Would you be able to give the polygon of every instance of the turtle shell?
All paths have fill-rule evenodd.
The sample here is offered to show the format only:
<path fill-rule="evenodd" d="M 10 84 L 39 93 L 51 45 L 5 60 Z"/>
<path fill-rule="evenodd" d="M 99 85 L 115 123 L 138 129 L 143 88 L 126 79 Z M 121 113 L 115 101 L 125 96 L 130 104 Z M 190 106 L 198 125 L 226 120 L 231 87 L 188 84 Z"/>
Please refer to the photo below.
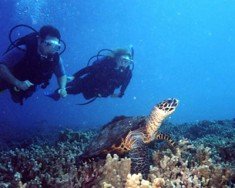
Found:
<path fill-rule="evenodd" d="M 132 117 L 131 117 L 120 116 L 116 117 L 110 122 L 103 126 L 98 134 L 91 142 L 87 147 L 85 150 L 84 154 L 82 156 L 83 160 L 84 158 L 101 157 L 105 157 L 108 153 L 112 153 L 112 147 L 114 144 L 117 145 L 121 144 L 122 140 L 126 137 L 130 130 L 131 131 L 136 130 L 145 126 L 146 124 L 146 119 L 144 116 Z"/>

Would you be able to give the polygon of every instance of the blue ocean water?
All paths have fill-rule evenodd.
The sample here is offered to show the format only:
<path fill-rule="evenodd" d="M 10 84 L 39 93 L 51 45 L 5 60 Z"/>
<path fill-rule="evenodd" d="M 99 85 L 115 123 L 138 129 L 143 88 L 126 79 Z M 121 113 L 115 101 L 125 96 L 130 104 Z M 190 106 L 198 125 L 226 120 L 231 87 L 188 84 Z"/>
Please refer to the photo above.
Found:
<path fill-rule="evenodd" d="M 235 2 L 226 0 L 171 1 L 149 0 L 100 0 L 72 1 L 60 0 L 1 0 L 0 5 L 0 34 L 1 38 L 0 49 L 1 54 L 9 44 L 8 39 L 8 32 L 15 24 L 28 24 L 37 29 L 46 24 L 52 24 L 60 30 L 63 38 L 67 45 L 67 51 L 62 55 L 68 76 L 86 66 L 88 59 L 103 48 L 110 48 L 127 47 L 132 44 L 135 50 L 135 68 L 133 72 L 133 77 L 122 99 L 103 98 L 85 106 L 79 106 L 75 104 L 85 101 L 82 96 L 70 96 L 56 103 L 43 96 L 43 92 L 41 89 L 25 102 L 24 106 L 20 106 L 11 102 L 8 92 L 0 93 L 0 121 L 5 121 L 22 126 L 29 126 L 33 123 L 46 120 L 48 124 L 66 126 L 73 126 L 79 128 L 87 128 L 101 125 L 118 115 L 147 115 L 150 111 L 154 104 L 166 98 L 175 97 L 180 100 L 180 105 L 170 120 L 177 123 L 191 121 L 221 119 L 229 119 L 234 118 L 235 105 L 234 98 L 235 89 L 234 84 L 235 60 Z M 54 77 L 46 91 L 51 91 L 56 88 L 56 81 Z M 18 31 L 23 34 L 26 31 Z"/>

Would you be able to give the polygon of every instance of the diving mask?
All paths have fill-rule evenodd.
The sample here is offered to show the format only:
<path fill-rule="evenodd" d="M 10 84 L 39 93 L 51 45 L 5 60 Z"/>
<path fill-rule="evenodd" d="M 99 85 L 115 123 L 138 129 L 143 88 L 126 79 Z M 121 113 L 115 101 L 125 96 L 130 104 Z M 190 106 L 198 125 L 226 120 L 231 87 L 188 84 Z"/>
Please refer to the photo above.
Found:
<path fill-rule="evenodd" d="M 50 51 L 57 52 L 60 50 L 61 46 L 60 42 L 57 40 L 46 40 L 43 42 L 46 47 L 50 49 Z"/>
<path fill-rule="evenodd" d="M 119 61 L 120 62 L 120 66 L 126 67 L 133 63 L 133 60 L 128 56 L 122 56 Z"/>

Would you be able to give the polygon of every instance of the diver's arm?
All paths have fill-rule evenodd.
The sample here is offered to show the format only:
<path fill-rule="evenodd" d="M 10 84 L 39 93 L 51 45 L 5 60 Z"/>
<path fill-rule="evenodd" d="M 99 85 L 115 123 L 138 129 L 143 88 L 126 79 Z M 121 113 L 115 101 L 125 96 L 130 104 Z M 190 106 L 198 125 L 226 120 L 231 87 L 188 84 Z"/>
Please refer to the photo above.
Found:
<path fill-rule="evenodd" d="M 0 79 L 1 79 L 14 86 L 22 90 L 27 90 L 28 88 L 26 83 L 28 83 L 28 85 L 32 85 L 32 83 L 27 80 L 25 81 L 21 81 L 16 78 L 11 72 L 10 70 L 15 66 L 22 60 L 25 55 L 25 52 L 16 48 L 13 49 L 4 55 L 0 57 Z M 22 45 L 19 47 L 26 50 L 26 46 L 24 45 Z"/>
<path fill-rule="evenodd" d="M 63 66 L 63 61 L 60 57 L 59 61 L 54 70 L 55 75 L 56 75 L 59 88 L 60 89 L 64 89 L 66 88 L 67 78 L 65 71 L 64 64 Z"/>
<path fill-rule="evenodd" d="M 13 49 L 9 51 L 9 52 L 5 54 L 1 57 L 0 58 L 0 79 L 2 79 L 8 83 L 12 85 L 16 86 L 19 84 L 20 80 L 19 80 L 12 74 L 10 70 L 14 67 L 24 58 L 25 54 L 26 53 L 22 50 L 16 49 L 18 48 L 13 48 Z M 26 50 L 26 46 L 24 45 L 22 45 L 19 47 L 25 50 Z"/>
<path fill-rule="evenodd" d="M 0 64 L 0 79 L 1 79 L 12 85 L 16 86 L 18 85 L 20 81 L 12 74 L 6 65 L 2 64 Z"/>
<path fill-rule="evenodd" d="M 67 93 L 66 88 L 67 80 L 67 76 L 66 76 L 64 67 L 61 57 L 57 66 L 56 65 L 54 72 L 57 78 L 58 85 L 59 87 L 58 92 L 61 96 L 62 97 L 66 97 Z"/>
<path fill-rule="evenodd" d="M 67 81 L 67 77 L 68 76 L 64 75 L 61 77 L 57 78 L 58 84 L 60 89 L 58 89 L 58 93 L 59 93 L 61 97 L 66 97 L 67 95 L 66 85 Z"/>
<path fill-rule="evenodd" d="M 7 67 L 6 65 L 2 64 L 0 64 L 0 79 L 1 79 L 14 86 L 18 89 L 25 91 L 25 90 L 30 89 L 28 88 L 34 85 L 34 84 L 27 80 L 23 81 L 18 80 L 10 71 Z"/>
<path fill-rule="evenodd" d="M 65 89 L 66 87 L 67 80 L 67 76 L 65 75 L 62 76 L 57 78 L 57 81 L 60 89 Z"/>
<path fill-rule="evenodd" d="M 123 96 L 126 89 L 129 84 L 132 77 L 132 72 L 129 70 L 127 74 L 127 76 L 122 85 L 121 84 L 120 92 L 118 96 L 119 97 L 121 98 Z"/>

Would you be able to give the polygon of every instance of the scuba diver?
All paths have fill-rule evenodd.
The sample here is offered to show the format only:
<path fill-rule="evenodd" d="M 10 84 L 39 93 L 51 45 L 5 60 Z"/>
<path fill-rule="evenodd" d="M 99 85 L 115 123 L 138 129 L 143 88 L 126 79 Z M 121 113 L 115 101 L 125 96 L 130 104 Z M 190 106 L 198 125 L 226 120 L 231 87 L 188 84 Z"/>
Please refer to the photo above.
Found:
<path fill-rule="evenodd" d="M 130 51 L 126 49 L 122 49 L 112 50 L 104 49 L 98 52 L 98 54 L 94 56 L 88 61 L 88 66 L 80 70 L 70 77 L 68 77 L 68 81 L 66 89 L 68 94 L 76 95 L 82 93 L 85 99 L 90 101 L 79 105 L 84 105 L 89 103 L 93 101 L 99 97 L 109 97 L 107 96 L 116 97 L 122 97 L 132 77 L 132 71 L 134 67 L 133 56 L 134 52 L 132 47 Z M 51 94 L 47 94 L 47 96 L 55 100 L 60 100 L 58 89 Z M 110 53 L 107 55 L 103 55 L 100 53 L 104 51 L 108 51 Z M 114 93 L 116 88 L 120 88 L 119 93 Z M 90 62 L 94 59 L 96 60 L 90 65 Z"/>
<path fill-rule="evenodd" d="M 39 32 L 29 26 L 25 25 L 18 25 L 11 29 L 9 34 L 9 38 L 11 43 L 7 50 L 0 59 L 0 92 L 5 90 L 9 90 L 13 101 L 22 105 L 24 101 L 34 93 L 39 85 L 44 89 L 48 85 L 53 73 L 56 75 L 59 87 L 58 94 L 62 97 L 66 97 L 67 93 L 66 88 L 67 78 L 62 61 L 60 55 L 64 52 L 66 47 L 64 42 L 61 40 L 61 36 L 59 31 L 52 26 L 48 25 L 42 27 Z M 35 32 L 33 32 L 12 42 L 12 32 L 19 27 L 24 27 L 29 28 Z M 64 49 L 60 53 L 61 45 L 61 41 L 64 45 Z"/>

